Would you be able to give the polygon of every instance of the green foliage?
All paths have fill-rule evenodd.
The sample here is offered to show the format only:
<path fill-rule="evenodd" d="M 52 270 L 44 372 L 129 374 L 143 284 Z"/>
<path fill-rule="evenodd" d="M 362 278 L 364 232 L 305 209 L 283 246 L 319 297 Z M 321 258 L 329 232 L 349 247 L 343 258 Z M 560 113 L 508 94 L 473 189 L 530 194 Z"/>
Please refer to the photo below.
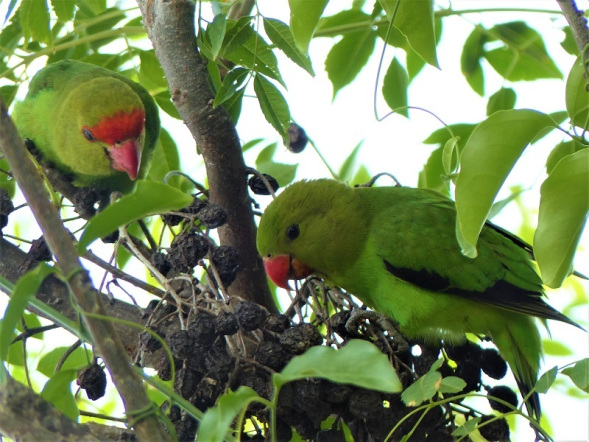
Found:
<path fill-rule="evenodd" d="M 538 225 L 534 240 L 535 253 L 545 283 L 557 288 L 572 269 L 572 261 L 589 212 L 589 163 L 587 133 L 589 126 L 589 95 L 584 69 L 588 62 L 580 55 L 570 69 L 562 102 L 567 111 L 547 115 L 531 109 L 517 109 L 520 81 L 561 80 L 563 70 L 548 51 L 542 29 L 523 19 L 490 25 L 477 23 L 468 15 L 474 26 L 461 48 L 460 68 L 465 81 L 474 92 L 488 100 L 485 121 L 453 122 L 432 132 L 423 142 L 433 148 L 419 175 L 418 185 L 452 195 L 455 181 L 459 223 L 456 230 L 466 255 L 475 256 L 477 236 L 484 222 L 516 198 L 521 189 L 500 202 L 494 200 L 523 152 L 536 153 L 526 147 L 559 125 L 562 138 L 556 142 L 546 162 L 547 179 L 542 186 Z M 283 54 L 294 63 L 287 66 L 313 75 L 318 66 L 324 66 L 333 87 L 333 98 L 356 80 L 371 59 L 378 57 L 387 35 L 385 63 L 381 68 L 381 96 L 389 107 L 409 119 L 408 105 L 412 102 L 412 82 L 422 71 L 438 66 L 437 46 L 442 37 L 441 29 L 448 16 L 461 14 L 445 4 L 441 7 L 433 1 L 381 0 L 357 1 L 347 10 L 331 1 L 328 17 L 325 12 L 328 0 L 289 0 L 290 19 L 288 23 L 253 10 L 250 15 L 234 18 L 222 2 L 212 2 L 214 14 L 197 22 L 196 44 L 210 76 L 210 84 L 216 96 L 212 105 L 225 107 L 236 124 L 240 119 L 243 100 L 255 96 L 265 118 L 285 144 L 292 114 L 284 94 L 287 85 L 281 73 L 285 68 L 277 55 Z M 0 34 L 0 96 L 10 106 L 23 83 L 34 73 L 28 68 L 46 57 L 48 63 L 68 58 L 86 61 L 118 72 L 144 85 L 165 113 L 180 120 L 156 54 L 144 44 L 147 37 L 136 5 L 102 0 L 11 0 Z M 135 193 L 124 197 L 89 222 L 80 241 L 81 250 L 96 239 L 129 222 L 157 212 L 181 208 L 190 202 L 188 180 L 175 175 L 162 184 L 168 172 L 183 168 L 174 134 L 162 129 L 147 182 L 140 182 Z M 15 289 L 0 278 L 0 287 L 13 295 L 0 326 L 0 359 L 14 365 L 25 366 L 22 341 L 10 345 L 28 303 L 73 334 L 88 339 L 86 330 L 32 296 L 52 267 L 42 265 L 19 280 Z M 279 383 L 312 375 L 344 383 L 364 382 L 367 388 L 380 389 L 385 375 L 362 377 L 346 363 L 367 364 L 373 350 L 351 344 L 338 351 L 319 348 L 299 357 L 274 379 Z M 41 356 L 36 370 L 51 377 L 42 394 L 75 420 L 79 412 L 70 388 L 76 371 L 88 362 L 89 350 L 77 349 L 66 359 L 61 371 L 54 373 L 57 362 L 66 350 L 61 346 Z M 246 387 L 224 395 L 206 415 L 199 428 L 203 440 L 231 439 L 230 428 L 236 418 L 243 419 L 246 406 L 253 401 L 269 404 Z M 439 393 L 456 394 L 461 384 L 459 378 L 442 377 L 435 367 L 402 394 L 413 406 L 433 399 Z M 283 187 L 292 182 L 301 166 L 277 162 L 278 143 L 265 140 L 250 143 L 244 139 L 244 151 L 256 144 L 260 150 L 255 164 L 259 171 L 273 175 Z M 368 181 L 369 174 L 361 154 L 362 142 L 346 147 L 350 152 L 335 177 L 355 184 Z M 587 358 L 561 371 L 587 393 Z M 326 60 L 310 59 L 309 48 L 315 38 L 328 39 L 333 43 Z M 558 378 L 556 367 L 541 377 L 535 389 L 545 393 Z M 571 30 L 565 26 L 562 47 L 568 54 L 579 55 Z M 549 341 L 544 348 L 549 355 L 569 356 L 567 345 Z M 458 427 L 453 434 L 458 437 L 471 433 L 479 425 L 477 417 Z M 0 172 L 0 186 L 14 195 L 17 191 L 14 179 Z M 502 84 L 497 91 L 485 94 L 489 84 Z M 376 85 L 368 84 L 364 92 L 371 95 Z M 376 364 L 386 371 L 391 368 L 381 360 Z M 0 171 L 10 169 L 0 157 Z M 577 295 L 577 305 L 587 301 L 584 296 Z M 210 3 L 202 2 L 201 8 L 208 11 Z"/>
<path fill-rule="evenodd" d="M 81 252 L 95 240 L 111 233 L 121 227 L 141 218 L 151 215 L 180 209 L 192 203 L 192 197 L 167 184 L 149 181 L 138 180 L 136 187 L 132 193 L 121 198 L 94 217 L 87 225 L 77 247 Z"/>
<path fill-rule="evenodd" d="M 456 181 L 457 237 L 465 256 L 477 257 L 476 244 L 479 233 L 487 218 L 494 199 L 504 181 L 523 151 L 544 129 L 555 127 L 554 122 L 548 115 L 529 110 L 507 110 L 494 113 L 476 127 L 467 142 L 461 155 L 461 168 Z M 485 171 L 481 173 L 481 167 L 484 163 Z M 496 136 L 499 131 L 503 136 Z"/>
<path fill-rule="evenodd" d="M 534 239 L 534 246 L 535 256 L 540 268 L 544 282 L 551 287 L 559 287 L 567 276 L 572 272 L 572 260 L 574 255 L 589 212 L 589 149 L 585 149 L 565 157 L 556 165 L 542 185 L 538 226 Z"/>

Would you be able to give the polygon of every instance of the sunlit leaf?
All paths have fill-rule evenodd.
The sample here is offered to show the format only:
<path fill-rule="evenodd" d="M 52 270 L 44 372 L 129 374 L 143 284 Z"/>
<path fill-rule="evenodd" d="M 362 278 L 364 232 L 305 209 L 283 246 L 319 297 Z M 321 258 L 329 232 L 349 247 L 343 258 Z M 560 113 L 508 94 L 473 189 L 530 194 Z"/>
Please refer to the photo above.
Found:
<path fill-rule="evenodd" d="M 419 378 L 411 385 L 403 391 L 401 397 L 404 404 L 409 407 L 415 407 L 432 398 L 438 391 L 441 385 L 442 380 L 442 376 L 439 372 L 434 370 L 427 373 Z"/>
<path fill-rule="evenodd" d="M 58 363 L 62 362 L 61 370 L 78 370 L 87 366 L 92 362 L 92 352 L 89 350 L 82 347 L 79 347 L 72 351 L 70 347 L 57 347 L 42 356 L 37 365 L 37 370 L 41 373 L 50 378 L 55 372 L 56 367 Z M 66 352 L 70 352 L 65 360 L 63 360 Z"/>
<path fill-rule="evenodd" d="M 307 55 L 310 41 L 312 38 L 320 18 L 329 0 L 289 0 L 290 14 L 290 24 L 292 33 L 295 41 L 300 50 Z"/>
<path fill-rule="evenodd" d="M 544 283 L 551 287 L 559 287 L 572 270 L 572 261 L 589 213 L 589 149 L 584 149 L 560 160 L 551 173 L 541 186 L 541 195 L 537 229 L 534 238 L 534 244 L 535 258 L 538 263 Z"/>
<path fill-rule="evenodd" d="M 261 109 L 266 119 L 277 131 L 283 139 L 286 139 L 288 127 L 290 126 L 290 113 L 288 105 L 281 92 L 268 80 L 263 76 L 259 74 L 254 77 L 254 89 Z"/>
<path fill-rule="evenodd" d="M 475 92 L 482 96 L 484 95 L 484 75 L 480 60 L 483 56 L 484 52 L 484 45 L 488 39 L 487 35 L 484 29 L 480 26 L 476 26 L 466 40 L 462 49 L 461 60 L 461 71 L 468 83 Z"/>
<path fill-rule="evenodd" d="M 566 99 L 566 107 L 569 117 L 571 118 L 572 124 L 585 130 L 589 129 L 589 81 L 586 77 L 582 58 L 580 55 L 573 65 L 567 79 L 565 99 Z"/>
<path fill-rule="evenodd" d="M 25 39 L 27 41 L 32 38 L 33 39 L 46 44 L 52 44 L 52 36 L 49 25 L 50 21 L 48 6 L 46 0 L 22 0 L 19 10 L 20 22 Z"/>
<path fill-rule="evenodd" d="M 388 68 L 383 81 L 382 92 L 385 100 L 391 109 L 408 118 L 408 110 L 406 107 L 408 103 L 407 97 L 408 75 L 405 69 L 396 58 L 394 58 Z"/>
<path fill-rule="evenodd" d="M 281 385 L 286 382 L 312 377 L 322 378 L 338 383 L 350 384 L 363 388 L 392 393 L 400 392 L 403 388 L 387 357 L 372 344 L 362 340 L 350 340 L 347 344 L 338 350 L 323 346 L 314 346 L 301 355 L 294 357 L 281 372 L 273 375 L 273 382 L 277 385 Z"/>
<path fill-rule="evenodd" d="M 525 148 L 545 128 L 554 127 L 554 122 L 548 115 L 530 110 L 506 110 L 496 112 L 478 125 L 469 138 L 461 154 L 461 168 L 456 181 L 457 237 L 464 254 L 473 258 L 477 256 L 476 245 L 479 233 L 487 218 L 495 197 L 507 176 Z"/>
<path fill-rule="evenodd" d="M 207 31 L 209 39 L 211 46 L 211 59 L 215 61 L 221 50 L 226 30 L 226 16 L 223 14 L 217 14 L 214 18 L 212 23 L 207 27 Z"/>
<path fill-rule="evenodd" d="M 286 24 L 276 19 L 264 18 L 264 28 L 269 38 L 279 49 L 283 51 L 285 55 L 298 65 L 307 71 L 309 74 L 314 75 L 309 56 L 302 52 L 297 45 L 290 29 Z"/>
<path fill-rule="evenodd" d="M 6 360 L 9 348 L 14 335 L 13 332 L 21 318 L 23 313 L 31 299 L 34 298 L 41 284 L 46 277 L 56 270 L 43 262 L 36 267 L 23 275 L 19 280 L 11 296 L 3 318 L 0 324 L 0 361 Z"/>
<path fill-rule="evenodd" d="M 555 366 L 549 370 L 542 374 L 536 383 L 535 388 L 538 393 L 546 393 L 550 388 L 554 382 L 558 373 L 558 367 Z"/>
<path fill-rule="evenodd" d="M 135 190 L 130 194 L 123 197 L 92 218 L 86 227 L 78 245 L 78 251 L 83 252 L 90 243 L 99 238 L 109 234 L 116 230 L 121 226 L 128 224 L 135 220 L 151 215 L 180 209 L 192 203 L 192 197 L 167 184 L 152 181 L 138 180 Z"/>
<path fill-rule="evenodd" d="M 589 393 L 589 358 L 586 358 L 576 362 L 573 367 L 568 367 L 562 370 L 562 373 L 570 377 L 575 385 L 586 393 Z"/>
<path fill-rule="evenodd" d="M 221 396 L 217 404 L 206 411 L 199 425 L 197 439 L 199 440 L 215 442 L 222 442 L 226 439 L 231 430 L 231 425 L 234 421 L 237 415 L 252 402 L 260 398 L 256 392 L 251 388 L 246 386 L 241 386 L 234 392 L 230 390 Z M 229 439 L 233 439 L 229 434 Z"/>
<path fill-rule="evenodd" d="M 76 378 L 77 373 L 76 370 L 71 369 L 69 370 L 62 370 L 52 376 L 45 385 L 41 393 L 41 397 L 52 404 L 72 420 L 76 421 L 79 415 L 79 410 L 74 396 L 71 391 L 71 384 Z"/>
<path fill-rule="evenodd" d="M 498 111 L 503 110 L 513 109 L 515 105 L 516 99 L 516 95 L 515 91 L 511 88 L 506 88 L 502 87 L 502 88 L 492 95 L 489 98 L 487 106 L 487 116 L 488 116 Z"/>
<path fill-rule="evenodd" d="M 389 20 L 394 20 L 393 25 L 401 31 L 407 38 L 409 44 L 426 62 L 435 67 L 439 67 L 437 62 L 435 29 L 434 19 L 433 0 L 407 1 L 402 1 L 397 9 L 398 0 L 379 0 L 386 13 Z"/>
<path fill-rule="evenodd" d="M 328 55 L 325 62 L 325 68 L 334 90 L 333 96 L 335 97 L 339 90 L 353 81 L 361 70 L 366 64 L 374 49 L 377 33 L 369 27 L 364 30 L 353 32 L 345 35 L 340 41 L 333 46 Z"/>
<path fill-rule="evenodd" d="M 53 10 L 54 10 L 59 22 L 65 23 L 73 19 L 74 16 L 75 0 L 50 0 Z"/>

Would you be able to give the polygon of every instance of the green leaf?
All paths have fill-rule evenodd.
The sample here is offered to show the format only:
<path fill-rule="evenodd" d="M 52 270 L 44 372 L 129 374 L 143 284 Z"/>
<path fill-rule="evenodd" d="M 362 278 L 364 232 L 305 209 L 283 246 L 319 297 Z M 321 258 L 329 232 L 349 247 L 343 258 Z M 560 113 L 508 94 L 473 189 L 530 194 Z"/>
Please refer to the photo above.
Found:
<path fill-rule="evenodd" d="M 79 415 L 79 410 L 77 406 L 75 398 L 71 391 L 71 384 L 76 378 L 77 374 L 76 370 L 71 369 L 69 370 L 62 370 L 52 376 L 45 385 L 41 393 L 41 397 L 52 404 L 72 420 L 76 421 Z"/>
<path fill-rule="evenodd" d="M 482 96 L 484 95 L 484 73 L 480 61 L 484 53 L 484 46 L 488 39 L 485 30 L 480 26 L 476 26 L 466 40 L 462 50 L 461 59 L 461 71 L 468 83 L 475 92 Z"/>
<path fill-rule="evenodd" d="M 169 89 L 165 89 L 153 96 L 153 97 L 159 107 L 165 112 L 173 118 L 180 120 L 182 119 L 177 110 L 171 99 L 171 95 Z"/>
<path fill-rule="evenodd" d="M 402 390 L 402 386 L 387 357 L 372 344 L 362 340 L 351 340 L 339 350 L 323 346 L 314 346 L 301 355 L 293 358 L 281 372 L 273 375 L 273 381 L 275 385 L 281 385 L 287 382 L 312 377 L 322 378 L 338 383 L 349 384 L 364 388 L 391 393 L 397 393 Z"/>
<path fill-rule="evenodd" d="M 240 89 L 228 99 L 224 102 L 222 106 L 226 109 L 233 123 L 237 124 L 240 114 L 246 87 Z"/>
<path fill-rule="evenodd" d="M 562 74 L 547 52 L 541 34 L 522 21 L 496 25 L 489 31 L 489 35 L 496 35 L 503 44 L 501 47 L 485 52 L 484 56 L 494 69 L 507 80 L 512 81 L 528 80 L 528 81 L 546 78 L 562 78 Z"/>
<path fill-rule="evenodd" d="M 52 36 L 49 25 L 50 21 L 49 11 L 46 0 L 22 0 L 19 10 L 20 22 L 25 40 L 27 43 L 31 38 L 35 40 L 50 45 L 52 42 Z"/>
<path fill-rule="evenodd" d="M 222 53 L 224 58 L 226 58 L 234 51 L 240 47 L 256 33 L 251 26 L 251 17 L 241 17 L 237 22 L 230 20 L 226 20 L 226 28 L 225 35 L 222 46 Z"/>
<path fill-rule="evenodd" d="M 56 270 L 45 263 L 38 264 L 38 266 L 24 274 L 18 281 L 11 296 L 2 321 L 0 324 L 0 361 L 5 361 L 7 358 L 9 347 L 14 336 L 13 332 L 28 304 L 35 296 L 41 284 L 46 277 Z"/>
<path fill-rule="evenodd" d="M 559 287 L 563 281 L 572 271 L 572 261 L 585 224 L 589 210 L 589 149 L 584 149 L 560 160 L 542 185 L 540 191 L 541 195 L 538 219 L 538 225 L 534 238 L 534 246 L 535 258 L 539 266 L 544 283 L 550 287 Z"/>
<path fill-rule="evenodd" d="M 228 72 L 224 78 L 222 84 L 215 97 L 213 104 L 214 107 L 216 107 L 224 102 L 234 95 L 237 90 L 243 83 L 251 71 L 240 67 L 237 67 Z"/>
<path fill-rule="evenodd" d="M 211 56 L 212 60 L 216 60 L 221 50 L 223 43 L 225 35 L 226 29 L 226 16 L 223 14 L 216 14 L 211 24 L 207 27 L 207 31 L 211 47 Z"/>
<path fill-rule="evenodd" d="M 313 76 L 314 74 L 309 56 L 302 52 L 297 45 L 290 29 L 286 24 L 279 20 L 275 19 L 264 18 L 264 28 L 271 41 L 275 44 L 277 48 L 284 52 L 286 56 Z"/>
<path fill-rule="evenodd" d="M 501 88 L 489 98 L 486 112 L 488 116 L 498 111 L 503 110 L 513 109 L 515 105 L 516 99 L 516 95 L 515 91 L 511 88 Z"/>
<path fill-rule="evenodd" d="M 406 36 L 409 44 L 417 54 L 419 54 L 426 62 L 435 67 L 439 67 L 437 60 L 436 49 L 436 43 L 434 17 L 434 4 L 433 0 L 408 1 L 401 1 L 397 9 L 398 0 L 378 0 L 387 14 L 388 19 Z M 393 16 L 395 9 L 397 8 L 396 16 Z"/>
<path fill-rule="evenodd" d="M 345 86 L 353 81 L 361 70 L 366 64 L 374 49 L 377 33 L 369 27 L 364 30 L 358 31 L 347 34 L 337 43 L 334 45 L 327 56 L 325 63 L 325 68 L 334 89 L 333 97 L 335 98 L 337 92 Z"/>
<path fill-rule="evenodd" d="M 324 17 L 321 18 L 317 26 L 316 33 L 319 34 L 332 36 L 345 34 L 350 29 L 356 29 L 362 27 L 370 27 L 373 21 L 371 16 L 361 11 L 361 10 L 352 9 L 350 10 L 343 10 L 332 16 Z M 403 41 L 406 42 L 406 38 L 399 33 Z"/>
<path fill-rule="evenodd" d="M 449 185 L 449 180 L 444 178 L 445 173 L 442 160 L 444 147 L 443 146 L 432 151 L 426 163 L 421 171 L 419 172 L 418 183 L 418 188 L 427 188 L 435 190 L 447 196 L 450 196 Z"/>
<path fill-rule="evenodd" d="M 37 365 L 37 370 L 41 373 L 50 378 L 55 372 L 57 365 L 68 351 L 71 350 L 71 347 L 58 347 L 43 355 Z M 92 352 L 89 350 L 82 347 L 79 347 L 69 354 L 61 366 L 61 370 L 78 370 L 87 366 L 92 362 Z"/>
<path fill-rule="evenodd" d="M 442 382 L 442 376 L 439 372 L 434 370 L 435 371 L 430 371 L 424 375 L 403 391 L 401 398 L 404 404 L 409 407 L 414 407 L 418 406 L 424 402 L 430 400 L 438 391 Z"/>
<path fill-rule="evenodd" d="M 536 383 L 535 388 L 538 393 L 546 393 L 550 388 L 554 382 L 558 373 L 558 367 L 556 366 L 542 374 Z"/>
<path fill-rule="evenodd" d="M 566 26 L 561 29 L 565 35 L 565 39 L 561 43 L 562 48 L 567 52 L 572 55 L 577 56 L 579 55 L 579 50 L 576 43 L 570 26 Z"/>
<path fill-rule="evenodd" d="M 444 173 L 445 175 L 449 175 L 455 172 L 457 167 L 458 159 L 458 143 L 460 139 L 459 135 L 449 139 L 446 143 L 443 148 L 442 155 L 442 162 Z"/>
<path fill-rule="evenodd" d="M 589 358 L 585 358 L 576 362 L 574 366 L 563 369 L 562 373 L 570 377 L 575 385 L 586 393 L 589 393 Z"/>
<path fill-rule="evenodd" d="M 468 419 L 465 423 L 454 430 L 450 435 L 457 437 L 465 436 L 473 432 L 476 428 L 482 417 L 472 418 Z"/>
<path fill-rule="evenodd" d="M 355 165 L 357 161 L 358 155 L 363 144 L 363 141 L 360 141 L 346 158 L 340 169 L 338 173 L 338 177 L 340 181 L 345 182 L 350 182 L 352 178 L 353 174 L 353 170 Z"/>
<path fill-rule="evenodd" d="M 180 161 L 178 149 L 176 143 L 167 130 L 162 128 L 155 146 L 150 167 L 147 178 L 151 181 L 163 181 L 168 172 L 175 171 L 180 169 Z M 180 177 L 172 177 L 166 184 L 179 188 L 184 179 Z"/>
<path fill-rule="evenodd" d="M 559 161 L 565 157 L 581 150 L 588 147 L 583 145 L 575 140 L 571 140 L 569 141 L 564 141 L 556 145 L 551 152 L 548 157 L 546 163 L 546 170 L 548 174 L 550 174 Z"/>
<path fill-rule="evenodd" d="M 252 71 L 265 75 L 278 81 L 284 86 L 285 85 L 280 73 L 277 60 L 271 48 L 261 36 L 252 30 L 252 34 L 248 40 L 226 56 L 227 60 L 232 61 L 236 64 L 246 67 Z"/>
<path fill-rule="evenodd" d="M 152 181 L 138 180 L 134 191 L 130 194 L 123 197 L 92 218 L 86 227 L 78 245 L 78 250 L 81 254 L 91 242 L 111 233 L 120 227 L 138 219 L 151 215 L 180 209 L 192 203 L 192 197 L 167 184 Z"/>
<path fill-rule="evenodd" d="M 567 111 L 573 125 L 585 130 L 589 130 L 589 81 L 585 76 L 582 57 L 579 56 L 573 65 L 567 79 L 565 98 Z"/>
<path fill-rule="evenodd" d="M 290 14 L 290 24 L 292 33 L 295 41 L 299 49 L 305 54 L 307 54 L 310 41 L 314 33 L 320 18 L 329 0 L 289 0 Z"/>
<path fill-rule="evenodd" d="M 168 87 L 164 72 L 153 50 L 149 50 L 147 51 L 141 51 L 139 55 L 141 62 L 139 72 L 139 81 L 148 90 L 160 89 L 164 88 L 167 89 Z"/>
<path fill-rule="evenodd" d="M 475 124 L 460 123 L 447 126 L 439 129 L 431 133 L 423 142 L 425 144 L 436 144 L 443 146 L 453 137 L 455 136 L 460 138 L 460 145 L 464 146 L 474 130 L 478 126 Z"/>
<path fill-rule="evenodd" d="M 251 403 L 262 398 L 251 388 L 246 386 L 241 386 L 234 392 L 230 390 L 220 397 L 217 404 L 206 411 L 199 425 L 197 439 L 199 440 L 215 442 L 221 442 L 228 438 L 233 440 L 233 437 L 228 433 L 231 433 L 231 425 L 239 413 Z"/>
<path fill-rule="evenodd" d="M 261 109 L 267 121 L 274 127 L 285 141 L 288 136 L 288 129 L 291 119 L 288 104 L 279 90 L 267 79 L 262 74 L 257 74 L 254 79 L 254 90 L 258 99 Z"/>
<path fill-rule="evenodd" d="M 50 0 L 53 10 L 54 10 L 58 20 L 61 23 L 65 23 L 73 19 L 74 15 L 75 0 Z"/>
<path fill-rule="evenodd" d="M 448 393 L 452 394 L 461 392 L 466 386 L 466 382 L 459 377 L 455 376 L 449 376 L 443 378 L 439 388 L 440 393 Z"/>
<path fill-rule="evenodd" d="M 456 181 L 457 237 L 464 255 L 473 258 L 477 256 L 476 244 L 480 231 L 486 220 L 496 195 L 507 176 L 527 145 L 544 129 L 555 126 L 550 116 L 531 110 L 507 110 L 496 112 L 478 125 L 469 138 L 461 154 L 461 168 Z"/>
<path fill-rule="evenodd" d="M 407 107 L 408 103 L 407 95 L 408 79 L 408 75 L 405 69 L 395 57 L 390 64 L 384 77 L 382 89 L 383 96 L 386 102 L 392 110 L 408 118 L 408 111 Z"/>
<path fill-rule="evenodd" d="M 263 149 L 258 155 L 256 162 L 256 167 L 261 173 L 265 173 L 270 175 L 276 179 L 282 188 L 293 181 L 297 170 L 298 164 L 287 164 L 274 162 L 272 158 L 273 157 L 277 147 L 277 143 L 272 143 Z"/>
<path fill-rule="evenodd" d="M 555 341 L 551 339 L 543 340 L 543 345 L 544 353 L 548 355 L 555 356 L 570 356 L 574 354 L 573 350 L 565 344 L 561 342 Z"/>

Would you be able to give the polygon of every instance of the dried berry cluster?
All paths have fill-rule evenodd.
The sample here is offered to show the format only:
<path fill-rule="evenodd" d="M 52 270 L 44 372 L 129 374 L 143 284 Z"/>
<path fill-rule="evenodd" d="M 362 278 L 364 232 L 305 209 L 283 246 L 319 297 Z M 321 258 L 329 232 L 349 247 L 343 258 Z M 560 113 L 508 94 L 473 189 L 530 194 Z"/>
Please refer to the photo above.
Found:
<path fill-rule="evenodd" d="M 175 390 L 202 411 L 215 404 L 220 395 L 229 389 L 235 390 L 240 386 L 249 386 L 261 396 L 269 399 L 272 393 L 271 374 L 282 369 L 295 356 L 301 354 L 313 346 L 324 345 L 326 341 L 315 325 L 307 323 L 294 324 L 288 317 L 269 313 L 258 305 L 250 301 L 242 301 L 232 306 L 225 304 L 216 310 L 199 311 L 185 329 L 177 331 L 164 338 L 172 351 L 176 373 Z M 344 435 L 338 422 L 345 422 L 356 440 L 383 440 L 394 426 L 411 410 L 403 404 L 399 394 L 387 394 L 317 379 L 310 379 L 285 384 L 281 390 L 277 411 L 277 440 L 290 440 L 294 430 L 305 439 L 324 441 L 344 441 Z M 425 374 L 439 357 L 441 348 L 413 342 L 421 348 L 421 354 L 415 357 L 407 346 L 400 346 L 392 339 L 368 323 L 363 323 L 355 330 L 348 330 L 345 325 L 350 316 L 350 311 L 340 311 L 325 322 L 320 329 L 327 332 L 329 342 L 336 340 L 343 343 L 352 338 L 372 340 L 393 362 L 404 385 L 408 386 L 419 376 Z M 481 366 L 485 372 L 499 378 L 505 374 L 506 366 L 495 350 L 482 350 L 473 343 L 462 346 L 445 348 L 446 353 L 457 364 L 453 370 L 445 363 L 441 370 L 444 376 L 452 375 L 465 376 L 468 387 L 464 391 L 481 390 Z M 413 431 L 412 441 L 451 441 L 455 413 L 465 411 L 454 407 L 459 403 L 431 408 L 423 418 L 421 413 L 417 413 L 401 425 L 394 434 L 400 437 Z M 192 440 L 199 424 L 175 406 L 169 413 L 180 440 Z M 157 370 L 161 379 L 171 379 L 169 359 L 161 350 L 158 342 L 147 332 L 141 338 L 143 352 L 148 353 L 160 351 Z M 482 428 L 489 440 L 509 440 L 509 430 L 504 420 L 498 420 Z M 253 405 L 247 412 L 263 425 L 269 420 L 268 410 L 260 405 Z M 253 440 L 266 440 L 269 426 L 260 429 L 258 434 L 249 437 Z M 170 305 L 159 312 L 159 317 L 169 317 L 175 308 Z M 321 428 L 321 424 L 330 417 L 334 420 L 331 428 Z M 498 396 L 497 391 L 508 387 L 495 387 L 492 394 Z M 154 330 L 161 334 L 161 327 Z"/>

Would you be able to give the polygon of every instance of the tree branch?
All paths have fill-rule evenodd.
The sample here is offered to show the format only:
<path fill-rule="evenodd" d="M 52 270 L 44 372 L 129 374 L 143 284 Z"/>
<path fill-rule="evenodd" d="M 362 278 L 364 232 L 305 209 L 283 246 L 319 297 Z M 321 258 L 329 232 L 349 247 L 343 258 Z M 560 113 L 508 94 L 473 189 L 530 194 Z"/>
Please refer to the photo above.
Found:
<path fill-rule="evenodd" d="M 236 279 L 229 288 L 229 295 L 253 300 L 272 311 L 276 310 L 267 282 L 261 259 L 257 253 L 255 242 L 256 229 L 247 188 L 247 176 L 240 144 L 234 125 L 226 111 L 220 106 L 213 109 L 214 94 L 210 87 L 207 69 L 199 54 L 194 33 L 195 4 L 189 0 L 138 0 L 147 32 L 159 60 L 166 75 L 174 103 L 179 113 L 192 134 L 203 156 L 210 186 L 210 200 L 224 208 L 228 216 L 228 222 L 218 230 L 221 244 L 235 248 L 239 253 L 240 269 Z"/>
<path fill-rule="evenodd" d="M 587 26 L 587 20 L 584 16 L 582 11 L 578 9 L 574 0 L 556 0 L 572 31 L 573 36 L 581 54 L 589 44 L 589 30 Z"/>
<path fill-rule="evenodd" d="M 8 114 L 4 101 L 0 99 L 0 146 L 15 178 L 44 234 L 47 243 L 56 260 L 57 264 L 67 281 L 70 290 L 82 311 L 86 324 L 99 353 L 110 371 L 113 380 L 123 400 L 128 417 L 138 413 L 144 413 L 153 406 L 143 387 L 142 381 L 132 367 L 129 359 L 111 321 L 96 318 L 99 316 L 107 316 L 100 298 L 92 285 L 88 273 L 82 267 L 70 235 L 61 222 L 56 209 L 51 203 L 42 181 L 24 146 Z M 169 436 L 161 427 L 154 412 L 141 419 L 136 419 L 135 428 L 139 440 L 168 440 Z"/>

